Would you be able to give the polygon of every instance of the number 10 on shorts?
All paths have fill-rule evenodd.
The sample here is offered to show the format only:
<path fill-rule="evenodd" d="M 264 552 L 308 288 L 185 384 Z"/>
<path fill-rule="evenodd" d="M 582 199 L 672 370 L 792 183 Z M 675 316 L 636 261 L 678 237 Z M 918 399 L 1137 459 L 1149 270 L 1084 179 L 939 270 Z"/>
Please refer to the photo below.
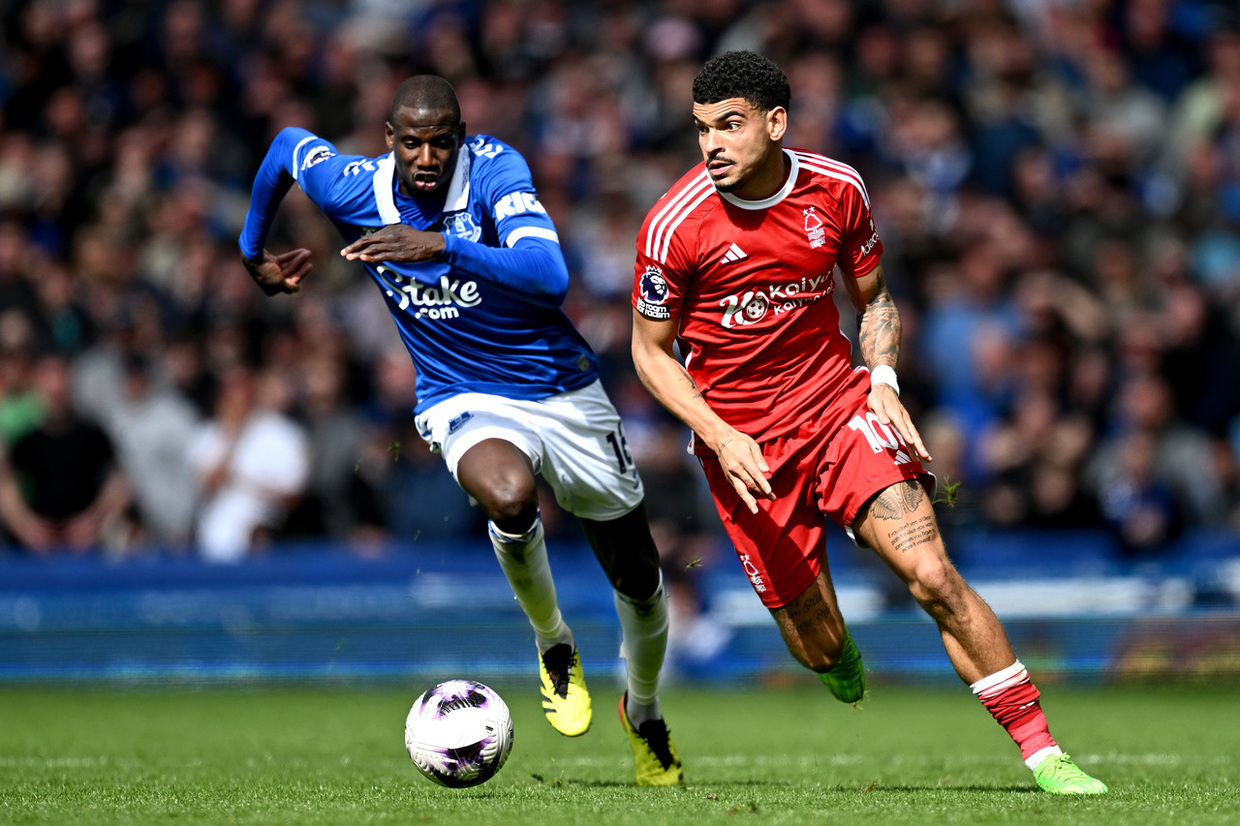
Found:
<path fill-rule="evenodd" d="M 861 433 L 866 439 L 874 453 L 880 453 L 886 450 L 895 452 L 895 460 L 897 464 L 902 464 L 910 460 L 909 454 L 903 449 L 907 446 L 904 440 L 897 431 L 882 422 L 872 410 L 863 415 L 856 415 L 848 423 L 848 427 L 852 430 Z"/>

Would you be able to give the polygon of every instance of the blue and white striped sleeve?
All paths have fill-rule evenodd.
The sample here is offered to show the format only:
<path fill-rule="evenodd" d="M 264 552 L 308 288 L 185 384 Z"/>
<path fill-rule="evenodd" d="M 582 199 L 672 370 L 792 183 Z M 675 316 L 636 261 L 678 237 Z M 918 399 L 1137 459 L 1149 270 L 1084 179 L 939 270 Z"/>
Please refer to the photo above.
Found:
<path fill-rule="evenodd" d="M 335 147 L 328 141 L 305 129 L 294 127 L 288 127 L 281 130 L 272 143 L 256 175 L 252 189 L 250 205 L 239 241 L 242 253 L 248 258 L 257 259 L 262 253 L 268 231 L 281 202 L 294 182 L 298 183 L 315 204 L 326 211 L 327 200 L 332 182 L 338 177 L 336 168 L 329 169 L 324 162 L 339 157 Z"/>

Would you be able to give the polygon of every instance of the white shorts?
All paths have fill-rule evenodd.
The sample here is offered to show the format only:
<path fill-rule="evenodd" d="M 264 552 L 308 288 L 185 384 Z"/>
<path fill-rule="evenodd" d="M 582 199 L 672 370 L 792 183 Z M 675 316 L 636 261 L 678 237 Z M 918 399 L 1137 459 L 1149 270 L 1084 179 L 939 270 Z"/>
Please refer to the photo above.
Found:
<path fill-rule="evenodd" d="M 597 521 L 614 520 L 632 511 L 644 499 L 644 487 L 629 454 L 619 416 L 598 380 L 584 388 L 535 401 L 510 399 L 483 393 L 463 393 L 434 405 L 415 418 L 417 428 L 432 450 L 441 454 L 455 479 L 460 458 L 472 447 L 487 439 L 500 439 L 512 443 L 528 457 L 534 469 L 550 485 L 560 506 L 577 517 Z"/>

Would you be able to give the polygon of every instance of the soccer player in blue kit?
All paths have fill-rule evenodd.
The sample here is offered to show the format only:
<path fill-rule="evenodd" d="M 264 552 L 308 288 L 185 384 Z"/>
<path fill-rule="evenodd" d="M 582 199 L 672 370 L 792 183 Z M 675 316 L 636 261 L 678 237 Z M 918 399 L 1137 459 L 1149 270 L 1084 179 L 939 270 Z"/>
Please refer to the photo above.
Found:
<path fill-rule="evenodd" d="M 538 200 L 526 162 L 514 149 L 489 135 L 467 136 L 454 89 L 444 78 L 422 74 L 403 81 L 394 97 L 385 133 L 390 155 L 372 158 L 341 155 L 331 143 L 301 128 L 286 128 L 274 139 L 256 176 L 240 243 L 243 265 L 267 295 L 297 292 L 312 266 L 308 249 L 275 255 L 265 249 L 266 233 L 282 199 L 294 182 L 331 219 L 347 242 L 341 255 L 361 263 L 378 286 L 417 369 L 415 421 L 420 433 L 445 461 L 459 485 L 488 513 L 490 538 L 501 567 L 535 631 L 545 712 L 553 727 L 567 736 L 583 735 L 591 723 L 591 706 L 572 632 L 560 615 L 537 505 L 536 473 L 551 486 L 560 505 L 575 515 L 613 587 L 628 677 L 618 713 L 633 750 L 638 785 L 675 785 L 683 782 L 681 765 L 659 708 L 658 685 L 667 642 L 667 608 L 657 552 L 647 521 L 642 483 L 627 451 L 619 416 L 602 388 L 596 356 L 560 308 L 569 280 L 554 224 Z"/>

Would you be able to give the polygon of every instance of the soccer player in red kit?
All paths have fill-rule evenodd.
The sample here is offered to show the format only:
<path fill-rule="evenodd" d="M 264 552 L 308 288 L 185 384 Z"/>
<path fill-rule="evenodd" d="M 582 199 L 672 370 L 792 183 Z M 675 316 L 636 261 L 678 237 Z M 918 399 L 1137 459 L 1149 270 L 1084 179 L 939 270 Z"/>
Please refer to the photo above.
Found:
<path fill-rule="evenodd" d="M 1039 787 L 1052 793 L 1091 794 L 1108 790 L 1072 763 L 1051 737 L 1035 688 L 992 609 L 966 584 L 949 559 L 932 508 L 933 478 L 921 464 L 931 458 L 900 400 L 896 372 L 902 327 L 880 266 L 882 250 L 864 183 L 855 169 L 815 153 L 783 147 L 791 92 L 784 72 L 766 58 L 744 51 L 724 53 L 707 61 L 693 83 L 693 115 L 704 160 L 679 180 L 649 211 L 638 238 L 635 276 L 633 353 L 636 369 L 647 388 L 694 431 L 694 443 L 719 513 L 749 581 L 772 615 L 793 657 L 815 673 L 839 700 L 856 703 L 864 694 L 864 670 L 840 611 L 826 562 L 824 514 L 843 526 L 859 544 L 873 549 L 903 581 L 937 625 L 954 669 L 1016 742 Z M 851 342 L 840 332 L 832 292 L 835 267 L 859 316 L 859 345 L 865 368 L 851 368 Z M 679 340 L 684 365 L 673 352 Z"/>

